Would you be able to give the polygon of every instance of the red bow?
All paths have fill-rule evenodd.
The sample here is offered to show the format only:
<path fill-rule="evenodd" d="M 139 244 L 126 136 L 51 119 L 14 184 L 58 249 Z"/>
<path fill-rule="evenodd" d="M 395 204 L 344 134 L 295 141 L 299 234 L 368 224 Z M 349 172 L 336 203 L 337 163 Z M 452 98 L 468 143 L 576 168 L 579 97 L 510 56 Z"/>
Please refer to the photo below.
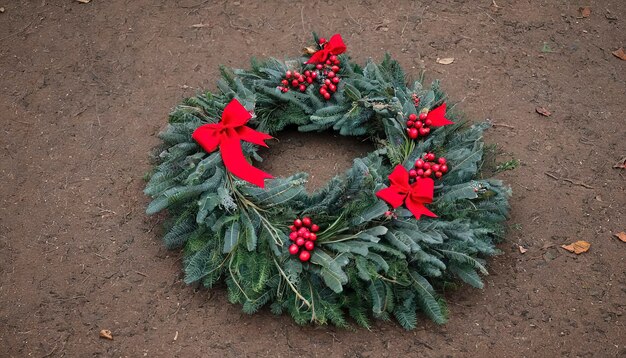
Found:
<path fill-rule="evenodd" d="M 330 55 L 338 55 L 345 52 L 347 48 L 342 39 L 341 34 L 334 34 L 330 39 L 324 46 L 322 49 L 314 53 L 311 57 L 305 64 L 318 63 L 322 63 L 326 61 Z"/>
<path fill-rule="evenodd" d="M 215 124 L 206 124 L 199 127 L 193 132 L 192 137 L 195 140 L 208 152 L 214 152 L 219 145 L 222 158 L 225 166 L 231 173 L 240 178 L 263 188 L 265 178 L 273 178 L 273 176 L 259 169 L 252 166 L 246 159 L 242 150 L 240 141 L 242 140 L 267 147 L 265 140 L 273 138 L 265 133 L 259 132 L 245 125 L 251 117 L 250 113 L 234 98 L 225 108 L 222 114 L 221 121 Z"/>
<path fill-rule="evenodd" d="M 455 123 L 445 118 L 446 108 L 446 103 L 445 103 L 427 113 L 427 118 L 425 119 L 430 119 L 432 123 L 430 126 L 437 127 L 449 125 Z"/>
<path fill-rule="evenodd" d="M 424 204 L 432 203 L 434 190 L 434 181 L 430 178 L 424 178 L 418 177 L 412 185 L 409 184 L 409 175 L 406 169 L 401 165 L 397 165 L 389 177 L 391 184 L 388 188 L 382 189 L 377 192 L 376 196 L 390 204 L 394 209 L 400 206 L 404 203 L 407 209 L 418 219 L 423 215 L 431 217 L 436 217 L 438 216 L 426 208 Z"/>

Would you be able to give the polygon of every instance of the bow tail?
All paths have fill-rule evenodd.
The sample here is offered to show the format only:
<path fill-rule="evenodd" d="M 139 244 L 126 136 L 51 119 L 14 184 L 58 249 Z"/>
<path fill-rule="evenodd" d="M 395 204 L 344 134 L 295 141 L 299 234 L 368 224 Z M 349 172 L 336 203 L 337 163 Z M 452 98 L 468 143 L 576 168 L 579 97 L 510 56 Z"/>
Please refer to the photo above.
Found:
<path fill-rule="evenodd" d="M 425 207 L 424 203 L 419 202 L 411 200 L 410 198 L 407 198 L 405 205 L 410 212 L 414 215 L 416 219 L 420 219 L 421 215 L 424 215 L 430 217 L 437 217 L 437 215 L 432 212 L 427 208 Z"/>
<path fill-rule="evenodd" d="M 242 150 L 240 141 L 238 138 L 226 137 L 220 142 L 220 151 L 225 167 L 234 175 L 243 180 L 247 181 L 264 189 L 264 180 L 267 179 L 273 178 L 273 176 L 251 165 L 246 159 Z"/>

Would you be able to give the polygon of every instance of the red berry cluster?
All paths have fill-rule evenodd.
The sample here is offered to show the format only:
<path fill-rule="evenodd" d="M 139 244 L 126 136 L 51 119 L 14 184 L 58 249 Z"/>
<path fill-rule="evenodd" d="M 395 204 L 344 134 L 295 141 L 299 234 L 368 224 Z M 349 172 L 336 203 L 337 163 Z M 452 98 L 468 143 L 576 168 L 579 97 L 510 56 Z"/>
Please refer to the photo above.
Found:
<path fill-rule="evenodd" d="M 281 82 L 282 86 L 277 87 L 284 93 L 288 91 L 290 86 L 295 89 L 299 90 L 301 92 L 305 92 L 308 85 L 312 84 L 317 77 L 318 73 L 314 71 L 305 70 L 302 74 L 297 71 L 288 70 L 285 75 L 285 78 Z"/>
<path fill-rule="evenodd" d="M 278 89 L 285 93 L 291 88 L 304 92 L 309 85 L 318 82 L 321 86 L 319 90 L 320 95 L 326 100 L 330 100 L 333 93 L 337 92 L 337 86 L 341 80 L 338 74 L 341 69 L 341 63 L 339 59 L 336 55 L 332 55 L 323 63 L 316 64 L 314 68 L 307 69 L 302 73 L 295 71 L 287 71 Z M 321 47 L 326 43 L 326 39 L 322 38 L 318 41 Z"/>
<path fill-rule="evenodd" d="M 319 226 L 313 223 L 309 217 L 305 217 L 301 219 L 295 219 L 293 223 L 290 227 L 291 231 L 289 237 L 291 241 L 296 242 L 290 246 L 289 249 L 290 254 L 295 255 L 299 254 L 299 259 L 304 262 L 309 260 L 311 256 L 311 252 L 315 246 L 314 242 L 317 240 L 317 233 L 319 230 Z"/>
<path fill-rule="evenodd" d="M 432 121 L 426 117 L 428 116 L 426 112 L 423 112 L 418 115 L 414 114 L 410 114 L 406 123 L 408 136 L 412 139 L 416 139 L 420 136 L 424 137 L 428 135 L 431 131 L 430 126 L 432 125 Z"/>
<path fill-rule="evenodd" d="M 411 169 L 409 172 L 409 176 L 410 180 L 414 180 L 418 177 L 429 178 L 434 174 L 435 178 L 440 178 L 449 170 L 446 159 L 443 157 L 436 158 L 434 153 L 427 153 L 421 158 L 416 160 L 414 165 L 415 169 Z"/>
<path fill-rule="evenodd" d="M 413 98 L 415 108 L 418 108 L 420 101 L 420 99 L 416 93 L 412 93 L 412 100 Z"/>

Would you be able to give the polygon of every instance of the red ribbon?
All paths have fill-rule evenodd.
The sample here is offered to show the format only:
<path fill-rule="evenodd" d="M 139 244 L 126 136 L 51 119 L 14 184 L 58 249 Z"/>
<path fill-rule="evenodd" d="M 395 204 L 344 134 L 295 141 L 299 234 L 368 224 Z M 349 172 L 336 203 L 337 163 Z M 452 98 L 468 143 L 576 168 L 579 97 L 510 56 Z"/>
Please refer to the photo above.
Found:
<path fill-rule="evenodd" d="M 449 125 L 455 123 L 445 118 L 446 108 L 446 103 L 444 102 L 443 104 L 427 113 L 427 119 L 430 119 L 432 123 L 431 126 L 433 127 L 437 127 Z"/>
<path fill-rule="evenodd" d="M 342 39 L 341 34 L 334 34 L 330 39 L 324 46 L 322 49 L 314 53 L 311 57 L 305 64 L 318 63 L 322 63 L 326 61 L 330 55 L 338 55 L 345 52 L 347 48 Z"/>
<path fill-rule="evenodd" d="M 245 125 L 251 117 L 250 113 L 234 98 L 225 108 L 222 114 L 221 121 L 215 124 L 206 124 L 199 127 L 193 132 L 192 137 L 197 142 L 208 152 L 214 152 L 219 145 L 221 155 L 225 166 L 232 174 L 244 180 L 263 188 L 265 178 L 273 178 L 273 176 L 259 169 L 252 166 L 246 159 L 242 150 L 240 141 L 242 140 L 262 146 L 267 147 L 267 145 L 264 141 L 273 137 L 265 133 L 259 132 Z"/>
<path fill-rule="evenodd" d="M 434 181 L 430 178 L 426 178 L 418 177 L 413 184 L 409 184 L 409 175 L 406 169 L 401 165 L 397 165 L 389 177 L 391 185 L 387 188 L 379 190 L 376 194 L 376 196 L 390 204 L 394 209 L 404 204 L 409 211 L 418 219 L 423 215 L 431 217 L 438 217 L 428 209 L 424 205 L 431 203 L 433 199 L 434 189 Z"/>

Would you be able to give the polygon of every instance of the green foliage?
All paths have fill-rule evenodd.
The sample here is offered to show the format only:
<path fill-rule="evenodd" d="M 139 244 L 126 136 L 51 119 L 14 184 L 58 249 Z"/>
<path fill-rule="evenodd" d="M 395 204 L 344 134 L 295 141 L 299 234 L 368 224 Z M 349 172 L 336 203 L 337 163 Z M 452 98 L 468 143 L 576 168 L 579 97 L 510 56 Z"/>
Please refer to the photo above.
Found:
<path fill-rule="evenodd" d="M 480 275 L 487 275 L 484 258 L 497 253 L 494 243 L 503 236 L 502 222 L 508 217 L 510 189 L 497 180 L 483 178 L 481 167 L 485 150 L 482 135 L 488 124 L 466 125 L 452 104 L 445 115 L 457 124 L 435 129 L 426 139 L 415 142 L 406 139 L 405 116 L 441 105 L 447 98 L 436 81 L 427 89 L 420 80 L 407 85 L 405 72 L 388 54 L 380 64 L 369 60 L 362 68 L 341 54 L 340 89 L 326 102 L 312 85 L 305 92 L 291 91 L 282 94 L 277 88 L 287 69 L 304 71 L 303 59 L 288 61 L 252 59 L 251 69 L 221 68 L 217 93 L 201 93 L 185 100 L 170 115 L 168 127 L 159 135 L 163 143 L 155 153 L 156 167 L 150 174 L 144 193 L 153 198 L 147 209 L 149 215 L 166 209 L 169 215 L 163 240 L 168 248 L 184 248 L 185 283 L 198 282 L 208 287 L 224 281 L 230 302 L 241 304 L 244 312 L 252 314 L 267 304 L 275 315 L 289 313 L 298 324 L 332 324 L 343 327 L 348 325 L 347 316 L 362 327 L 369 328 L 372 317 L 383 320 L 394 318 L 406 329 L 415 329 L 420 311 L 438 324 L 447 320 L 446 306 L 434 288 L 457 279 L 479 288 L 484 287 Z M 292 125 L 302 131 L 334 130 L 344 135 L 369 137 L 377 145 L 376 150 L 363 158 L 356 158 L 347 172 L 332 179 L 320 190 L 309 194 L 304 187 L 308 176 L 301 172 L 290 177 L 267 180 L 263 189 L 237 179 L 226 171 L 219 152 L 205 153 L 191 138 L 193 131 L 202 124 L 218 122 L 225 105 L 234 97 L 255 114 L 247 125 L 272 134 Z M 388 184 L 388 176 L 396 164 L 409 166 L 427 150 L 448 158 L 450 171 L 437 182 L 434 201 L 429 207 L 440 217 L 416 220 L 405 208 L 396 209 L 397 218 L 384 216 L 389 206 L 374 194 Z M 303 263 L 288 253 L 288 226 L 295 217 L 309 215 L 322 228 L 310 261 Z M 256 146 L 243 142 L 244 155 L 253 160 L 260 160 Z M 518 165 L 512 161 L 501 164 L 502 171 Z M 421 99 L 415 107 L 413 95 Z"/>

